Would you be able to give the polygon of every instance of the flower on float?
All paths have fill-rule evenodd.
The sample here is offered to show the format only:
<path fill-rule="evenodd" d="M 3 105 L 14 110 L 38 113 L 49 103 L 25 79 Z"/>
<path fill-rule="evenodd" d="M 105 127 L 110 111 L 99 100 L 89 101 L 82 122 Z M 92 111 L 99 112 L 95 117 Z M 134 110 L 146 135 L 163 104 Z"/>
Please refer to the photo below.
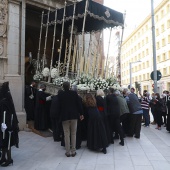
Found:
<path fill-rule="evenodd" d="M 49 72 L 50 72 L 48 67 L 45 67 L 42 72 L 43 76 L 44 77 L 48 77 L 49 76 Z"/>
<path fill-rule="evenodd" d="M 53 68 L 51 71 L 51 78 L 56 78 L 58 73 L 57 68 Z"/>
<path fill-rule="evenodd" d="M 43 75 L 40 73 L 38 73 L 34 75 L 33 78 L 33 79 L 37 81 L 41 81 L 43 79 Z"/>

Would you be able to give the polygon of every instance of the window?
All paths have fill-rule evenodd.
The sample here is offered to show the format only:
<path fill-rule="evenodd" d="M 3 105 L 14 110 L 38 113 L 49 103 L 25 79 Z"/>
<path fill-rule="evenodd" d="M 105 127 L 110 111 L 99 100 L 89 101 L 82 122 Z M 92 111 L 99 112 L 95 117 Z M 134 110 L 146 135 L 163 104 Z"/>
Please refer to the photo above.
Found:
<path fill-rule="evenodd" d="M 140 32 L 138 32 L 138 39 L 140 36 Z"/>
<path fill-rule="evenodd" d="M 148 37 L 146 37 L 146 43 L 148 43 Z"/>
<path fill-rule="evenodd" d="M 138 43 L 138 49 L 140 49 L 141 45 L 140 47 L 140 43 Z"/>
<path fill-rule="evenodd" d="M 146 78 L 144 73 L 143 78 L 144 81 Z"/>
<path fill-rule="evenodd" d="M 164 52 L 162 55 L 162 60 L 165 61 L 166 59 L 166 54 Z"/>
<path fill-rule="evenodd" d="M 148 25 L 145 26 L 146 32 L 148 29 Z"/>
<path fill-rule="evenodd" d="M 165 68 L 163 68 L 163 76 L 166 76 L 167 74 L 167 69 Z"/>
<path fill-rule="evenodd" d="M 143 50 L 142 55 L 143 59 L 145 56 L 145 52 Z"/>
<path fill-rule="evenodd" d="M 156 36 L 160 35 L 159 34 L 159 29 L 157 27 L 156 32 Z"/>
<path fill-rule="evenodd" d="M 157 61 L 160 62 L 160 56 L 157 56 Z"/>
<path fill-rule="evenodd" d="M 149 49 L 146 49 L 146 55 L 149 55 Z"/>
<path fill-rule="evenodd" d="M 164 16 L 164 10 L 162 10 L 161 13 L 161 18 L 165 17 Z"/>
<path fill-rule="evenodd" d="M 158 22 L 159 17 L 160 16 L 156 15 L 156 22 Z"/>
<path fill-rule="evenodd" d="M 162 46 L 165 46 L 165 39 L 162 39 Z"/>
<path fill-rule="evenodd" d="M 145 63 L 142 64 L 143 69 L 145 69 Z"/>
<path fill-rule="evenodd" d="M 170 28 L 170 20 L 168 20 L 167 23 L 167 28 Z"/>
<path fill-rule="evenodd" d="M 168 4 L 166 8 L 168 14 L 170 11 L 170 5 Z"/>
<path fill-rule="evenodd" d="M 149 61 L 146 62 L 147 67 L 149 67 Z"/>
<path fill-rule="evenodd" d="M 142 40 L 142 46 L 144 46 L 144 40 Z"/>
<path fill-rule="evenodd" d="M 156 48 L 159 49 L 160 47 L 159 42 L 156 43 Z"/>
<path fill-rule="evenodd" d="M 170 43 L 170 35 L 168 35 L 168 43 Z"/>
<path fill-rule="evenodd" d="M 164 32 L 165 30 L 164 25 L 165 24 L 161 25 L 161 32 Z"/>

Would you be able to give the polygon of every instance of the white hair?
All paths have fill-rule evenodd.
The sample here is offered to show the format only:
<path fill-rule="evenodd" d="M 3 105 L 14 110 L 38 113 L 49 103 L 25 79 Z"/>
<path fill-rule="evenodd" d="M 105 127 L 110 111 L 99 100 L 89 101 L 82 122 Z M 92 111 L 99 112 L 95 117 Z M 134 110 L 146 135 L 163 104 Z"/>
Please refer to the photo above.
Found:
<path fill-rule="evenodd" d="M 105 96 L 105 95 L 102 89 L 98 89 L 96 93 L 96 96 Z"/>
<path fill-rule="evenodd" d="M 118 90 L 117 89 L 114 93 L 114 94 L 119 96 L 120 95 L 120 91 Z"/>
<path fill-rule="evenodd" d="M 127 92 L 126 90 L 126 95 L 128 96 L 131 92 L 128 90 Z"/>

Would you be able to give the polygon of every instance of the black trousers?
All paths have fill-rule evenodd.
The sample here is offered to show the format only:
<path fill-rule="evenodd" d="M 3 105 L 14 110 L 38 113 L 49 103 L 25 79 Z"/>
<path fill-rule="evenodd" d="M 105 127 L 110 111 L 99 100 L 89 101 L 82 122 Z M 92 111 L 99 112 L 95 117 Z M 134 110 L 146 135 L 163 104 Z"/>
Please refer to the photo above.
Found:
<path fill-rule="evenodd" d="M 129 123 L 130 125 L 129 120 L 129 115 L 131 114 L 128 113 L 126 113 L 120 116 L 120 121 L 122 124 L 122 126 L 124 134 L 128 134 L 129 128 Z"/>
<path fill-rule="evenodd" d="M 130 114 L 130 120 L 129 135 L 131 136 L 135 135 L 136 137 L 140 137 L 141 126 L 142 114 Z"/>
<path fill-rule="evenodd" d="M 156 111 L 158 112 L 155 112 L 156 120 L 156 124 L 157 122 L 158 127 L 161 127 L 162 123 L 162 112 L 160 111 Z"/>
<path fill-rule="evenodd" d="M 110 138 L 113 142 L 113 133 L 114 131 L 118 133 L 120 137 L 120 140 L 123 140 L 124 135 L 121 124 L 120 123 L 120 117 L 116 117 L 113 115 L 109 115 L 108 118 L 109 125 L 110 131 Z"/>
<path fill-rule="evenodd" d="M 53 133 L 53 137 L 54 141 L 58 140 L 56 141 L 60 140 L 60 137 L 62 133 L 62 128 L 61 121 L 56 120 L 58 119 L 52 118 L 51 121 Z"/>

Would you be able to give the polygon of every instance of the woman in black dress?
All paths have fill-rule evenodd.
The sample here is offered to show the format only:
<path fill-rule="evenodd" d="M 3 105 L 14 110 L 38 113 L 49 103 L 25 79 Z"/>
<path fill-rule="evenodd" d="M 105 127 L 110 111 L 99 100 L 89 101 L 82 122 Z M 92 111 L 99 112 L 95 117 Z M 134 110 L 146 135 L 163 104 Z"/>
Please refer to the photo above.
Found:
<path fill-rule="evenodd" d="M 166 130 L 170 132 L 170 95 L 168 95 L 167 98 L 167 123 Z"/>
<path fill-rule="evenodd" d="M 110 132 L 108 120 L 107 110 L 106 101 L 105 95 L 102 89 L 98 89 L 96 93 L 96 97 L 97 107 L 101 115 L 105 126 L 107 138 L 108 140 L 108 144 L 111 143 Z"/>
<path fill-rule="evenodd" d="M 102 151 L 105 155 L 107 153 L 106 148 L 108 145 L 107 137 L 105 128 L 102 117 L 98 109 L 97 110 L 96 100 L 91 94 L 87 94 L 86 97 L 86 104 L 88 116 L 88 123 L 87 140 L 87 147 L 92 150 L 98 150 L 102 149 Z"/>
<path fill-rule="evenodd" d="M 2 153 L 0 161 L 0 165 L 3 167 L 7 167 L 8 165 L 13 164 L 13 160 L 11 156 L 11 146 L 15 146 L 18 148 L 19 139 L 18 136 L 18 122 L 14 106 L 11 94 L 9 89 L 8 82 L 6 82 L 1 85 L 0 86 L 0 127 L 1 125 L 0 132 L 0 148 L 2 151 Z"/>
<path fill-rule="evenodd" d="M 162 120 L 162 110 L 163 102 L 161 98 L 160 99 L 160 94 L 159 93 L 155 93 L 155 99 L 153 100 L 154 108 L 154 109 L 156 120 L 157 125 L 156 129 L 161 130 Z"/>

